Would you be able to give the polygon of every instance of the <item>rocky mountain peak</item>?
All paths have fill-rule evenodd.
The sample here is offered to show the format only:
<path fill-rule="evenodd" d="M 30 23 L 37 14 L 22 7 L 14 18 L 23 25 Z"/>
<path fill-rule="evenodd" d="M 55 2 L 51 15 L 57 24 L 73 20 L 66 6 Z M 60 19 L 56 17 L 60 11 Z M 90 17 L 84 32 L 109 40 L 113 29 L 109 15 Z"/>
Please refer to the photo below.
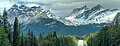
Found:
<path fill-rule="evenodd" d="M 84 7 L 74 9 L 73 12 L 74 13 L 78 12 L 82 10 L 86 10 L 87 8 L 86 4 L 85 6 L 82 6 Z"/>
<path fill-rule="evenodd" d="M 15 4 L 11 7 L 19 7 L 17 6 L 19 5 Z"/>
<path fill-rule="evenodd" d="M 99 4 L 95 6 L 90 10 L 100 10 L 104 8 Z"/>

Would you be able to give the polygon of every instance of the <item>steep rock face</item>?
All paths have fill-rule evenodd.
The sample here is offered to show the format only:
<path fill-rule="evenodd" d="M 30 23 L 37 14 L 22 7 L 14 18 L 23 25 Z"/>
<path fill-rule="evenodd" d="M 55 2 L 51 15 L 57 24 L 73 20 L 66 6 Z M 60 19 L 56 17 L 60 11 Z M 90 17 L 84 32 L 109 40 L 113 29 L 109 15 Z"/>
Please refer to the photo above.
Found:
<path fill-rule="evenodd" d="M 85 12 L 87 10 L 88 10 L 87 6 L 86 5 L 84 6 L 83 7 L 74 9 L 72 13 L 71 13 L 69 17 L 65 18 L 66 19 L 74 19 L 78 16 Z"/>
<path fill-rule="evenodd" d="M 99 4 L 95 6 L 91 9 L 91 11 L 95 11 L 102 10 L 104 8 Z"/>
<path fill-rule="evenodd" d="M 113 24 L 120 24 L 120 12 L 118 12 L 114 19 Z"/>

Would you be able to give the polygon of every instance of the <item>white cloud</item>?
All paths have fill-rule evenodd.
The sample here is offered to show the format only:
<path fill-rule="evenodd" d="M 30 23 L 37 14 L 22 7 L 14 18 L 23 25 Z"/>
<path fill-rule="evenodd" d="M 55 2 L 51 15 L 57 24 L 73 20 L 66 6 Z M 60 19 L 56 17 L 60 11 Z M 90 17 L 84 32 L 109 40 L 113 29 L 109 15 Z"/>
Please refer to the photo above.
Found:
<path fill-rule="evenodd" d="M 35 6 L 40 6 L 37 4 L 26 4 L 26 6 L 30 7 Z"/>
<path fill-rule="evenodd" d="M 96 6 L 94 5 L 101 4 L 103 7 L 108 8 L 112 8 L 116 7 L 114 8 L 119 8 L 120 6 L 118 7 L 117 4 L 119 4 L 120 4 L 119 1 L 120 3 L 120 0 L 48 0 L 46 2 L 46 0 L 42 2 L 44 2 L 50 5 L 47 7 L 51 8 L 52 12 L 56 14 L 57 15 L 62 16 L 66 15 L 65 16 L 70 14 L 71 13 L 73 9 L 84 6 L 85 5 L 86 5 L 90 8 Z"/>
<path fill-rule="evenodd" d="M 75 2 L 71 3 L 57 3 L 50 6 L 55 10 L 62 10 L 69 9 L 77 7 L 81 7 L 87 3 L 89 2 Z"/>
<path fill-rule="evenodd" d="M 65 16 L 70 14 L 70 11 L 71 13 L 73 9 L 84 6 L 85 5 L 86 5 L 91 8 L 92 7 L 98 4 L 102 4 L 103 7 L 108 8 L 119 8 L 120 6 L 118 6 L 120 3 L 119 4 L 120 0 L 18 0 L 18 1 L 31 2 L 44 3 L 49 5 L 47 6 L 43 6 L 43 8 L 48 9 L 50 9 L 50 11 L 57 15 L 62 16 L 64 16 L 65 14 Z M 8 0 L 0 0 L 0 9 L 6 7 L 8 8 L 9 7 L 16 2 L 18 2 L 16 1 L 11 3 L 9 2 L 5 2 Z M 35 5 L 37 4 L 32 4 Z M 2 4 L 2 2 L 3 2 L 3 3 Z M 3 6 L 4 5 L 6 6 Z M 30 6 L 30 5 L 29 4 L 29 6 Z"/>
<path fill-rule="evenodd" d="M 2 13 L 4 8 L 8 9 L 16 2 L 11 2 L 8 0 L 0 0 L 0 13 Z"/>

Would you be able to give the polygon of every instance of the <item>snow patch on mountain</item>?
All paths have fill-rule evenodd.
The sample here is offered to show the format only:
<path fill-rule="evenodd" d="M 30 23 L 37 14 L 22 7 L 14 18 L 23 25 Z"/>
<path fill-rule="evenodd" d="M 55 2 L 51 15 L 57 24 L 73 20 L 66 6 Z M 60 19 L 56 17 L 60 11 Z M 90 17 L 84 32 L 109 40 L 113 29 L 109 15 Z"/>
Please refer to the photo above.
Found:
<path fill-rule="evenodd" d="M 85 8 L 81 10 L 78 10 L 76 13 L 75 8 L 72 13 L 74 13 L 64 19 L 69 22 L 65 23 L 63 21 L 64 24 L 69 25 L 77 25 L 75 26 L 81 25 L 92 24 L 97 23 L 95 24 L 106 23 L 111 23 L 115 17 L 118 12 L 120 12 L 120 10 L 116 9 L 111 9 L 113 10 L 108 9 L 104 9 L 101 5 L 96 5 L 96 6 L 90 9 L 86 8 L 88 9 Z M 78 9 L 78 8 L 77 7 L 77 9 Z"/>
<path fill-rule="evenodd" d="M 17 17 L 18 17 L 20 23 L 26 24 L 30 23 L 34 23 L 39 22 L 41 18 L 57 18 L 55 15 L 48 10 L 46 10 L 39 6 L 33 6 L 29 7 L 25 5 L 19 5 L 19 6 L 15 4 L 8 10 L 8 19 L 9 17 L 8 21 L 12 24 L 13 24 L 14 18 Z"/>
<path fill-rule="evenodd" d="M 104 9 L 101 5 L 97 5 L 92 8 L 91 9 L 86 6 L 86 5 L 80 8 L 78 8 L 74 9 L 72 13 L 67 17 L 66 18 L 62 18 L 58 17 L 51 12 L 50 10 L 46 10 L 39 6 L 33 6 L 29 7 L 24 5 L 19 5 L 19 6 L 15 4 L 8 10 L 8 16 L 9 14 L 8 19 L 9 17 L 8 21 L 12 24 L 13 22 L 15 17 L 18 17 L 20 23 L 27 24 L 32 23 L 36 23 L 42 20 L 40 19 L 43 18 L 47 18 L 45 19 L 50 18 L 52 18 L 53 19 L 61 22 L 68 26 L 77 26 L 81 25 L 94 24 L 109 23 L 111 23 L 115 17 L 118 12 L 120 12 L 120 10 L 116 9 Z M 49 25 L 48 23 L 47 25 Z"/>

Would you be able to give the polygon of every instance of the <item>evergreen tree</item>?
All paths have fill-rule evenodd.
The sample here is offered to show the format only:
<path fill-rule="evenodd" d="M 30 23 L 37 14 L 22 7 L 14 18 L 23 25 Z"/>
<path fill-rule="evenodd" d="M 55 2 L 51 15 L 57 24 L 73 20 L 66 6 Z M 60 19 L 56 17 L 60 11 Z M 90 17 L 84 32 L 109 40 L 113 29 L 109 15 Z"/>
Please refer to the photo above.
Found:
<path fill-rule="evenodd" d="M 12 36 L 13 32 L 12 34 L 12 29 L 10 24 L 8 24 L 8 30 L 7 31 L 9 42 L 10 43 L 12 44 L 12 42 L 13 38 L 12 40 L 13 34 Z"/>
<path fill-rule="evenodd" d="M 54 31 L 53 34 L 53 40 L 54 46 L 58 46 L 57 41 L 58 43 L 57 38 L 56 31 Z"/>
<path fill-rule="evenodd" d="M 15 18 L 14 25 L 13 30 L 14 28 L 13 35 L 13 46 L 19 46 L 20 44 L 20 34 L 19 23 L 17 18 Z"/>
<path fill-rule="evenodd" d="M 7 19 L 8 19 L 7 14 L 7 12 L 5 8 L 4 9 L 2 18 L 3 22 L 4 23 L 2 23 L 5 28 L 5 32 L 8 34 L 9 42 L 10 43 L 12 44 L 12 31 L 11 26 Z"/>
<path fill-rule="evenodd" d="M 101 30 L 97 35 L 98 40 L 97 38 L 98 42 L 99 40 L 98 46 L 111 46 L 111 41 L 112 43 L 111 39 L 111 35 L 109 30 L 107 29 L 110 27 L 106 26 L 105 27 L 101 29 Z"/>
<path fill-rule="evenodd" d="M 43 40 L 42 32 L 41 34 L 40 32 L 38 39 L 38 46 L 42 46 Z"/>
<path fill-rule="evenodd" d="M 27 46 L 32 46 L 33 44 L 33 34 L 30 30 L 29 28 L 27 39 Z"/>
<path fill-rule="evenodd" d="M 112 42 L 112 46 L 119 46 L 120 44 L 120 25 L 117 24 L 113 26 L 111 28 Z"/>
<path fill-rule="evenodd" d="M 11 44 L 9 42 L 8 36 L 5 32 L 5 28 L 2 24 L 2 26 L 0 26 L 0 46 L 11 46 Z"/>
<path fill-rule="evenodd" d="M 25 46 L 27 46 L 28 42 L 27 44 L 27 37 L 24 37 L 25 41 L 24 42 Z"/>
<path fill-rule="evenodd" d="M 5 32 L 7 29 L 7 22 L 8 24 L 7 18 L 8 20 L 6 8 L 4 8 L 2 20 L 3 20 L 3 25 L 5 28 Z"/>
<path fill-rule="evenodd" d="M 33 46 L 38 46 L 38 41 L 35 36 L 34 34 L 33 39 Z"/>
<path fill-rule="evenodd" d="M 57 37 L 56 32 L 55 30 L 53 33 L 53 37 Z"/>
<path fill-rule="evenodd" d="M 21 41 L 20 46 L 25 46 L 25 42 L 23 34 L 23 32 L 21 36 Z"/>
<path fill-rule="evenodd" d="M 108 26 L 106 26 L 102 28 L 99 32 L 95 33 L 91 36 L 89 38 L 87 42 L 88 46 L 113 46 L 112 43 L 112 35 L 110 31 L 110 27 Z"/>

